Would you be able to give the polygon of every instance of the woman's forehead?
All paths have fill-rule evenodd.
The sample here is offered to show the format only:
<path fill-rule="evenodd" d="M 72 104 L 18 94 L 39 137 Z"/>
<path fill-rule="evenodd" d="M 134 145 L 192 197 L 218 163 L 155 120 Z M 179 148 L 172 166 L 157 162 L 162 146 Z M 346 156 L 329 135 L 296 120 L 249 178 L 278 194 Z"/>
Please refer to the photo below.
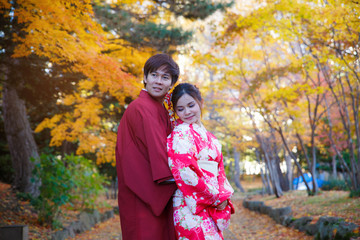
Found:
<path fill-rule="evenodd" d="M 177 103 L 178 107 L 180 105 L 185 105 L 191 102 L 195 101 L 195 99 L 191 96 L 189 94 L 185 93 L 185 94 L 181 96 L 178 100 L 178 105 Z"/>

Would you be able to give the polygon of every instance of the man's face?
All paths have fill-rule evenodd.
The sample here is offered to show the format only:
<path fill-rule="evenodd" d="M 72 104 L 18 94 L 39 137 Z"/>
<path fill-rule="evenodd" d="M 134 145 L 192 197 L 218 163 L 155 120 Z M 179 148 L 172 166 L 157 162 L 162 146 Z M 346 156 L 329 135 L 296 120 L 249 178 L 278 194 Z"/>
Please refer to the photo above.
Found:
<path fill-rule="evenodd" d="M 144 76 L 144 81 L 146 84 L 146 89 L 151 96 L 160 102 L 163 102 L 164 98 L 167 93 L 172 87 L 172 81 L 170 73 L 169 74 L 166 70 L 165 72 L 165 66 L 161 67 L 155 71 L 149 73 L 148 76 Z"/>

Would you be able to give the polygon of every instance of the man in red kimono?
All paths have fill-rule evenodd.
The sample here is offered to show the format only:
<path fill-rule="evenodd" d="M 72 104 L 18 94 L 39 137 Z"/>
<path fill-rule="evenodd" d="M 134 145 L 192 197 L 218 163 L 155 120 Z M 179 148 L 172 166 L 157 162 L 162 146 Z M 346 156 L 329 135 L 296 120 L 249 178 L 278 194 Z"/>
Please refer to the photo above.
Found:
<path fill-rule="evenodd" d="M 171 131 L 171 126 L 167 111 L 162 104 L 167 93 L 177 81 L 179 76 L 179 67 L 170 56 L 163 54 L 157 54 L 148 59 L 144 67 L 144 88 L 137 99 L 130 103 L 121 120 L 118 130 L 116 150 L 116 160 L 118 180 L 118 200 L 122 234 L 123 240 L 169 240 L 176 239 L 173 220 L 172 202 L 171 198 L 176 188 L 168 163 L 166 140 Z"/>

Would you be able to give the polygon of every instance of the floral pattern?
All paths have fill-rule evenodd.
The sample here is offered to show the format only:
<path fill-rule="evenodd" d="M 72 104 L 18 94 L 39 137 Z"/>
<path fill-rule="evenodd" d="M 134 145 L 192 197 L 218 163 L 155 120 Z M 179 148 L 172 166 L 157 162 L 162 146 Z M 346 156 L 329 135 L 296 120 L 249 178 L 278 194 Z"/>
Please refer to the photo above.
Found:
<path fill-rule="evenodd" d="M 203 125 L 189 124 L 179 121 L 176 125 L 172 133 L 167 139 L 168 157 L 168 163 L 178 187 L 174 195 L 173 201 L 174 213 L 174 222 L 178 240 L 185 239 L 191 240 L 200 239 L 219 240 L 223 239 L 222 231 L 229 227 L 230 215 L 235 212 L 230 199 L 234 191 L 226 178 L 223 163 L 223 158 L 221 152 L 221 145 L 214 135 L 207 131 Z M 200 168 L 197 162 L 199 160 L 216 162 L 217 170 L 218 174 L 211 171 Z M 215 207 L 227 199 L 229 203 L 224 210 L 219 210 Z"/>

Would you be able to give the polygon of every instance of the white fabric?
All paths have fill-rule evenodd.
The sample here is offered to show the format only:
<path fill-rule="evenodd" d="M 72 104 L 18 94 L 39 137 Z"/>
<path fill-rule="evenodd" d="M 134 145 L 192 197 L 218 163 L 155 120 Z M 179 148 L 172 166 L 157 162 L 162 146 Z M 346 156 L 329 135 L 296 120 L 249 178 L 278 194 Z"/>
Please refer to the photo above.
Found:
<path fill-rule="evenodd" d="M 200 168 L 210 172 L 214 174 L 217 177 L 219 175 L 218 170 L 218 163 L 214 161 L 200 160 L 197 161 L 197 162 Z"/>

